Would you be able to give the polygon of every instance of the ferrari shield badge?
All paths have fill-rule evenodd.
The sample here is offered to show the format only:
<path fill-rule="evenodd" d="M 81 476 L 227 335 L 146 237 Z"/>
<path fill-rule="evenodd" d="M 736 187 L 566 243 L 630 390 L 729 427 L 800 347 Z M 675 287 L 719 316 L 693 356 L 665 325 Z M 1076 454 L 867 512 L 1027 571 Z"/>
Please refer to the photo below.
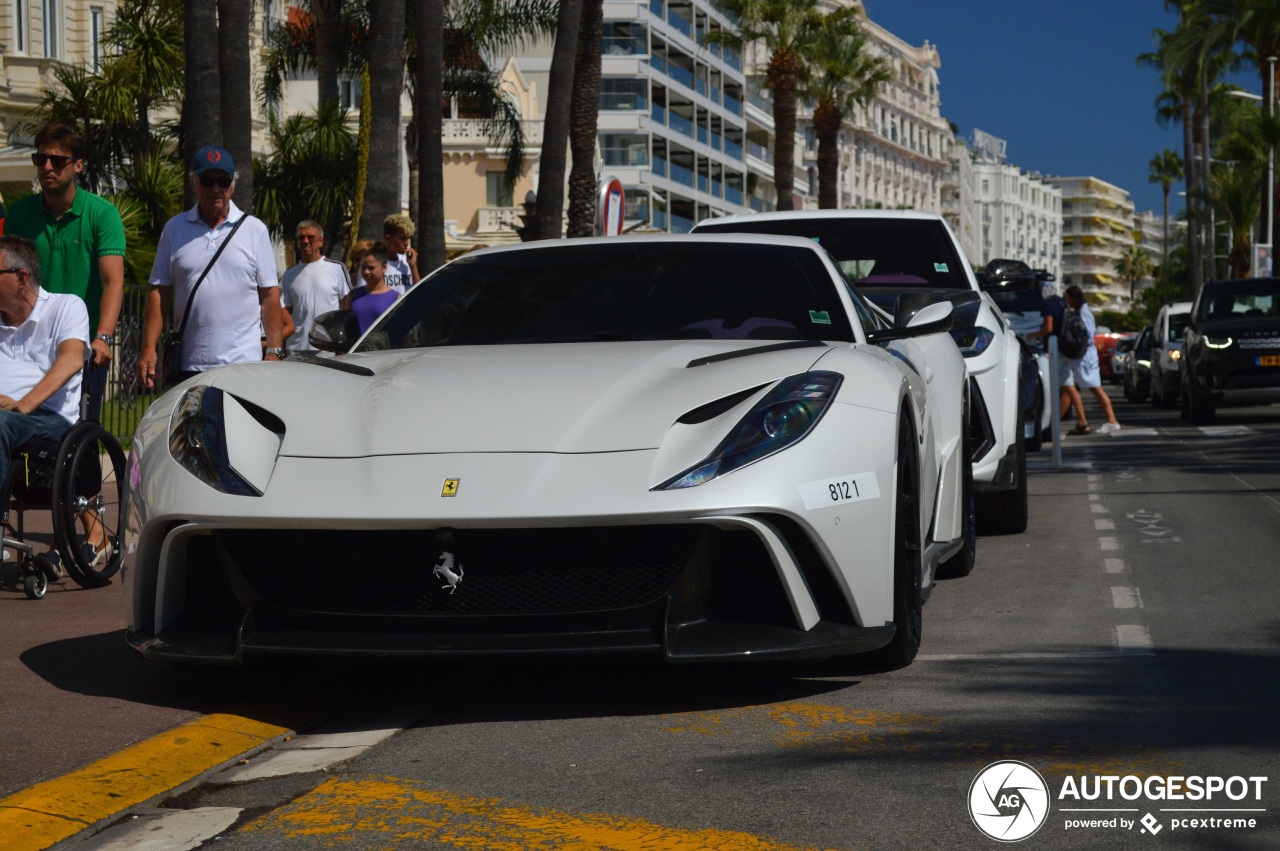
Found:
<path fill-rule="evenodd" d="M 451 596 L 463 579 L 464 570 L 461 564 L 457 562 L 455 570 L 455 557 L 452 552 L 446 551 L 441 554 L 438 562 L 433 571 L 434 575 L 445 580 L 445 584 L 440 587 L 449 589 Z"/>
<path fill-rule="evenodd" d="M 460 479 L 456 478 L 449 478 L 444 481 L 441 493 L 441 497 L 452 497 L 456 496 L 460 483 Z"/>

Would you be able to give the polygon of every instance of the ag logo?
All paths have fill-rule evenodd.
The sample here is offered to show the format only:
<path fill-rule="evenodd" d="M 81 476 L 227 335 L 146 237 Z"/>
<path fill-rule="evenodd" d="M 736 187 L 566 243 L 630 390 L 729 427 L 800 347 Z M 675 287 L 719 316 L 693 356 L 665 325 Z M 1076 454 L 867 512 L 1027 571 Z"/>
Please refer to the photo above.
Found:
<path fill-rule="evenodd" d="M 1004 842 L 1016 842 L 1033 835 L 1046 821 L 1049 810 L 1049 791 L 1046 783 L 1038 771 L 1022 762 L 1007 760 L 990 764 L 976 776 L 969 790 L 968 805 L 971 817 L 977 827 L 990 838 Z"/>

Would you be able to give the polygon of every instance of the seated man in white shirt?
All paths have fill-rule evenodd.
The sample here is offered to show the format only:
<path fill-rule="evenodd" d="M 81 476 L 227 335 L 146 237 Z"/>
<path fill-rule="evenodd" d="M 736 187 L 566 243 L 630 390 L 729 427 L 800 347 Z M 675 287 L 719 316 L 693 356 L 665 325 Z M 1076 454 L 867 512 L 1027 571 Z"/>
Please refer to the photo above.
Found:
<path fill-rule="evenodd" d="M 20 236 L 0 235 L 0 482 L 6 481 L 15 449 L 36 436 L 59 441 L 79 418 L 82 372 L 88 351 L 89 323 L 86 305 L 77 295 L 49 293 L 40 288 L 40 259 L 34 244 Z"/>

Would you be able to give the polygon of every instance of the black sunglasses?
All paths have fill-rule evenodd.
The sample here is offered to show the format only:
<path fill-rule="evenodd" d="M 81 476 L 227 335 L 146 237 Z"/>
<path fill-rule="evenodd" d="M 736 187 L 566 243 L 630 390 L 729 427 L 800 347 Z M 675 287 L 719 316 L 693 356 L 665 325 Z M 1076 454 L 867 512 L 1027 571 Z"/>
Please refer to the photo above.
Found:
<path fill-rule="evenodd" d="M 13 267 L 9 268 L 0 269 L 0 274 L 7 274 L 11 273 L 16 274 L 27 270 L 20 268 Z"/>
<path fill-rule="evenodd" d="M 50 163 L 55 170 L 62 170 L 73 158 L 67 155 L 60 155 L 36 153 L 31 155 L 31 159 L 34 165 L 38 167 L 43 167 L 46 163 Z"/>
<path fill-rule="evenodd" d="M 232 177 L 217 177 L 202 175 L 199 178 L 201 185 L 206 188 L 211 188 L 216 185 L 220 188 L 226 189 L 230 187 L 233 181 Z"/>

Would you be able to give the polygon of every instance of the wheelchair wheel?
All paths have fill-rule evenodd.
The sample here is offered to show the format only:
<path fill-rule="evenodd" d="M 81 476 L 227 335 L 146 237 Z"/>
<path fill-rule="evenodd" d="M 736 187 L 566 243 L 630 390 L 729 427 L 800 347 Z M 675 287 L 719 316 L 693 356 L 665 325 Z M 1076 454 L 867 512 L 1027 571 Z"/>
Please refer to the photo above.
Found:
<path fill-rule="evenodd" d="M 104 586 L 119 569 L 123 558 L 121 538 L 125 458 L 117 441 L 97 423 L 83 422 L 72 429 L 62 442 L 56 466 L 52 492 L 54 538 L 67 572 L 81 587 L 90 588 Z M 96 547 L 90 540 L 102 540 L 105 532 L 105 544 Z"/>

